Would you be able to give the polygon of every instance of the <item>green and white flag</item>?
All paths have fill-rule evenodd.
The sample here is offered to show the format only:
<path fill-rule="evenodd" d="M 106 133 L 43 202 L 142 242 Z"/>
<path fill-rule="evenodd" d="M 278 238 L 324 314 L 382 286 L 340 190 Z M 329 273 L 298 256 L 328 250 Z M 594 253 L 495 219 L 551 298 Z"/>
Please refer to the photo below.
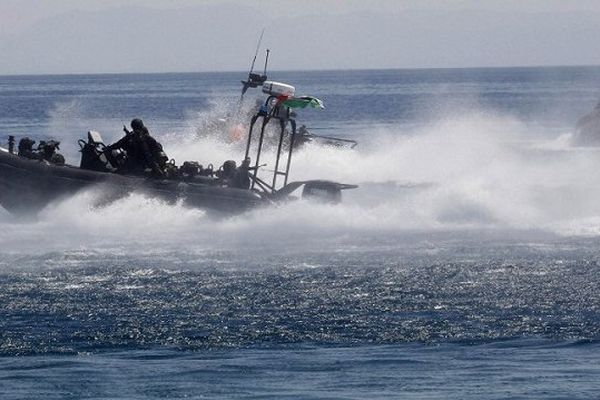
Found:
<path fill-rule="evenodd" d="M 290 108 L 307 108 L 305 107 L 319 108 L 323 109 L 324 107 L 323 102 L 319 99 L 315 97 L 309 96 L 302 96 L 300 97 L 293 97 L 289 98 L 283 102 L 283 105 Z"/>

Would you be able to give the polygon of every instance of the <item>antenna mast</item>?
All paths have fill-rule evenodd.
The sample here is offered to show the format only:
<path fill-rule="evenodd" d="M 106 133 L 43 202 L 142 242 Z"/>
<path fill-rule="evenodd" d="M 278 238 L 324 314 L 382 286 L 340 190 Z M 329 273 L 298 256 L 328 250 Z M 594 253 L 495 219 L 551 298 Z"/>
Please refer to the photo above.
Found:
<path fill-rule="evenodd" d="M 254 72 L 255 63 L 258 55 L 264 34 L 266 28 L 263 28 L 260 35 L 252 63 L 250 69 L 247 80 L 241 82 L 243 85 L 242 91 L 240 99 L 240 104 L 243 99 L 244 95 L 249 88 L 255 88 L 264 83 L 267 79 L 266 73 L 269 55 L 270 50 L 267 49 L 263 75 Z"/>
<path fill-rule="evenodd" d="M 250 74 L 253 72 L 256 60 L 260 47 L 264 35 L 265 29 L 266 28 L 263 28 L 260 35 L 255 52 L 255 53 L 251 66 L 249 73 Z"/>

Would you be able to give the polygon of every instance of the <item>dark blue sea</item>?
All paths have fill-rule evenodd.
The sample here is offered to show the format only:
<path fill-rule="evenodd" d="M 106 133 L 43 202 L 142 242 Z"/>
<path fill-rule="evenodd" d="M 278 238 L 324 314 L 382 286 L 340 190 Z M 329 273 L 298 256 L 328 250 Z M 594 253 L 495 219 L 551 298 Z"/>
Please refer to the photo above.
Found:
<path fill-rule="evenodd" d="M 360 185 L 336 205 L 299 201 L 231 216 L 220 216 L 136 194 L 98 206 L 96 188 L 48 206 L 37 215 L 15 217 L 0 208 L 0 399 L 595 399 L 600 394 L 600 147 L 578 141 L 577 121 L 600 101 L 600 67 L 540 68 L 271 72 L 269 78 L 294 85 L 298 94 L 322 98 L 326 108 L 298 110 L 297 120 L 315 134 L 359 141 L 356 148 L 336 147 L 317 139 L 298 150 L 293 161 L 291 180 L 326 179 Z M 79 164 L 78 141 L 91 129 L 99 131 L 107 143 L 117 140 L 132 117 L 141 117 L 171 158 L 220 165 L 227 159 L 242 160 L 244 146 L 232 133 L 231 124 L 243 125 L 261 91 L 250 90 L 239 107 L 242 72 L 126 75 L 0 76 L 0 147 L 9 136 L 59 140 L 68 163 Z"/>

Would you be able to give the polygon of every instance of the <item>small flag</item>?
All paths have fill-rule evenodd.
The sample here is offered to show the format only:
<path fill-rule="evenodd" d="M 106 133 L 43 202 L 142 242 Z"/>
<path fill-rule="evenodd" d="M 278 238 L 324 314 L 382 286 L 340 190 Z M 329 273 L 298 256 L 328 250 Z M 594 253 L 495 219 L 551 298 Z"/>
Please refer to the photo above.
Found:
<path fill-rule="evenodd" d="M 308 107 L 324 109 L 323 101 L 315 97 L 309 96 L 302 96 L 300 97 L 292 97 L 284 101 L 283 105 L 290 108 L 304 108 Z"/>

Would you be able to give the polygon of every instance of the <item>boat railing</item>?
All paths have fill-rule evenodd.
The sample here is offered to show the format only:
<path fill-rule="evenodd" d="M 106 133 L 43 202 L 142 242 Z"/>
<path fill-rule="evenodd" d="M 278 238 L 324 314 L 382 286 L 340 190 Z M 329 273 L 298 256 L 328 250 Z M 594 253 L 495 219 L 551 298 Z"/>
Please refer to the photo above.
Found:
<path fill-rule="evenodd" d="M 277 189 L 277 185 L 278 177 L 283 177 L 283 187 L 287 184 L 290 170 L 296 132 L 296 122 L 291 115 L 290 109 L 278 103 L 276 96 L 269 96 L 263 105 L 256 114 L 251 117 L 250 125 L 245 153 L 245 158 L 249 157 L 254 137 L 254 132 L 257 121 L 261 118 L 260 131 L 258 135 L 258 142 L 254 156 L 254 166 L 251 178 L 251 190 L 257 186 L 262 190 L 268 193 L 274 193 Z M 265 131 L 268 125 L 271 121 L 275 121 L 279 122 L 279 135 L 275 157 L 275 163 L 271 183 L 271 185 L 258 177 L 258 171 L 264 143 Z M 289 148 L 286 153 L 282 150 L 285 137 L 289 131 L 290 139 Z M 272 107 L 268 107 L 274 102 L 276 103 Z M 289 124 L 291 130 L 286 129 Z"/>

